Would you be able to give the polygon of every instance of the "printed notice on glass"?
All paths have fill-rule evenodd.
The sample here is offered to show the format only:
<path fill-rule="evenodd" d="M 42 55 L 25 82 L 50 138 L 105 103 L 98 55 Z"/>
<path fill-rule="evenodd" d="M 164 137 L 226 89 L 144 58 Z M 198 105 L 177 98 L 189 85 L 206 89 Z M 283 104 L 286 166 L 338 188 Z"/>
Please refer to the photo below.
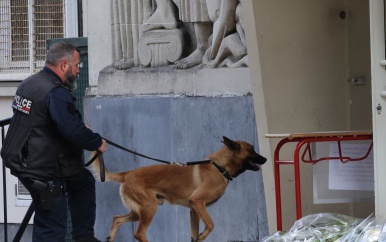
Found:
<path fill-rule="evenodd" d="M 329 161 L 329 189 L 334 190 L 346 190 L 369 191 L 374 191 L 374 171 L 373 154 L 372 150 L 367 158 L 359 161 L 351 161 L 343 163 L 338 159 Z M 341 144 L 341 149 L 343 157 L 359 158 L 365 156 L 369 148 L 369 144 Z M 330 143 L 330 157 L 339 157 L 339 151 L 337 143 Z"/>

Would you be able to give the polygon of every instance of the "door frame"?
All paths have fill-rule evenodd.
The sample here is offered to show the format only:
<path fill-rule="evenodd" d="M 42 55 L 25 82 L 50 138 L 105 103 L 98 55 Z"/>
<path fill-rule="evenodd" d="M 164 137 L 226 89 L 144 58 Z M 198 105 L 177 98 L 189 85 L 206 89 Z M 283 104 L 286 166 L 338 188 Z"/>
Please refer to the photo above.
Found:
<path fill-rule="evenodd" d="M 375 191 L 375 214 L 377 217 L 386 218 L 386 192 L 382 190 L 385 188 L 386 180 L 386 128 L 386 96 L 382 93 L 386 94 L 386 72 L 385 65 L 380 63 L 386 59 L 385 52 L 385 31 L 384 0 L 369 0 L 370 8 L 370 34 L 371 56 L 371 68 L 372 100 L 373 126 L 374 156 L 374 169 Z"/>

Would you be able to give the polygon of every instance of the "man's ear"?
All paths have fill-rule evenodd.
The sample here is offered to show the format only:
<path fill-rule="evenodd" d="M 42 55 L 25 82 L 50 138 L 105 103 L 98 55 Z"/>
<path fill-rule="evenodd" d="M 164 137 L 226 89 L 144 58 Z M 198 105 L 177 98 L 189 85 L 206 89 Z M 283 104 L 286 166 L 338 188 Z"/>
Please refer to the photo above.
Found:
<path fill-rule="evenodd" d="M 66 72 L 67 68 L 66 70 L 68 64 L 67 61 L 63 60 L 59 63 L 59 66 L 61 71 Z"/>
<path fill-rule="evenodd" d="M 240 150 L 241 146 L 236 142 L 230 139 L 225 136 L 223 136 L 223 140 L 222 142 L 231 150 Z"/>

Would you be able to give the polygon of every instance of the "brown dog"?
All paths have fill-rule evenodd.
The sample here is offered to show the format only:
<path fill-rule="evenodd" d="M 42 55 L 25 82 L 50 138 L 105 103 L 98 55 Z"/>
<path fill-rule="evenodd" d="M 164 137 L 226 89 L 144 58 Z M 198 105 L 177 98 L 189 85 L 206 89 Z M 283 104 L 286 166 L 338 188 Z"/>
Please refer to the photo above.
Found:
<path fill-rule="evenodd" d="M 121 183 L 120 194 L 122 200 L 125 206 L 131 210 L 128 214 L 114 216 L 111 230 L 107 241 L 113 241 L 117 230 L 119 226 L 126 222 L 132 222 L 139 221 L 138 228 L 135 233 L 135 238 L 141 242 L 149 242 L 146 238 L 146 231 L 150 224 L 157 209 L 157 205 L 162 205 L 164 200 L 172 204 L 182 205 L 190 208 L 191 234 L 192 242 L 200 242 L 205 240 L 214 227 L 212 220 L 208 213 L 206 206 L 215 202 L 223 195 L 230 180 L 247 170 L 259 171 L 261 165 L 265 163 L 266 159 L 255 152 L 254 147 L 248 143 L 243 141 L 233 141 L 226 137 L 223 137 L 223 142 L 225 146 L 210 156 L 211 163 L 188 166 L 185 167 L 176 165 L 155 165 L 139 168 L 131 171 L 116 173 L 108 172 L 105 168 L 106 181 L 114 181 Z M 100 161 L 96 159 L 92 165 L 96 175 L 99 171 Z M 199 235 L 199 224 L 200 218 L 205 225 L 205 230 Z"/>

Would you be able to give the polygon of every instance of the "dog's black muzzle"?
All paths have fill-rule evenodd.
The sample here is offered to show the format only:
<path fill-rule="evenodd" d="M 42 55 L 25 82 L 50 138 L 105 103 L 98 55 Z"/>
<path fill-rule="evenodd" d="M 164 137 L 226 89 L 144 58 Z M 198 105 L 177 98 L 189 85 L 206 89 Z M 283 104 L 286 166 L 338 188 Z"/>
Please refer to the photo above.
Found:
<path fill-rule="evenodd" d="M 260 165 L 263 165 L 266 161 L 267 159 L 264 157 L 256 153 L 251 156 L 250 156 L 246 159 L 244 163 L 245 167 L 247 170 L 258 171 L 260 169 Z"/>

